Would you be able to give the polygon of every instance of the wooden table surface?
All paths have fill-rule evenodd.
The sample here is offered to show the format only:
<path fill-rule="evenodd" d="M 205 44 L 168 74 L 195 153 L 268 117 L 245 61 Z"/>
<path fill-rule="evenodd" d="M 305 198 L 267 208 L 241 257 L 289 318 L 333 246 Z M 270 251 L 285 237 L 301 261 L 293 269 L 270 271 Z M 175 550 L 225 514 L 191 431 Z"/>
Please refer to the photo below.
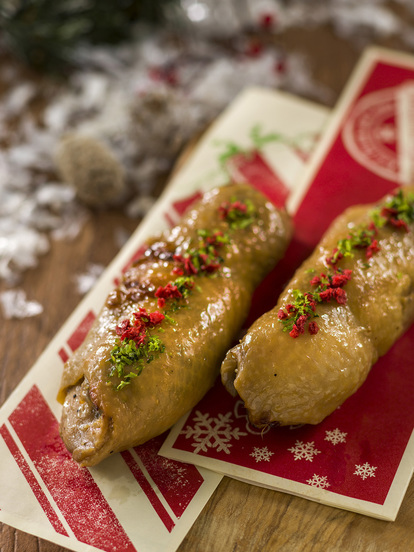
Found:
<path fill-rule="evenodd" d="M 179 552 L 208 551 L 220 552 L 239 551 L 320 551 L 385 552 L 414 550 L 414 480 L 410 484 L 396 522 L 386 522 L 322 505 L 307 500 L 232 480 L 225 477 L 180 546 Z M 21 286 L 31 299 L 39 301 L 45 308 L 40 316 L 18 320 L 0 320 L 0 348 L 2 355 L 0 370 L 0 404 L 2 404 L 42 352 L 81 299 L 73 282 L 73 275 L 84 272 L 89 262 L 107 265 L 118 251 L 114 236 L 116 228 L 122 227 L 132 231 L 138 222 L 125 218 L 119 211 L 93 212 L 81 235 L 73 242 L 54 242 L 51 251 L 40 260 L 39 266 L 25 273 Z M 288 51 L 303 52 L 309 60 L 314 77 L 333 91 L 329 106 L 334 105 L 359 56 L 360 52 L 346 41 L 338 38 L 327 28 L 314 30 L 288 31 L 276 40 Z M 0 524 L 0 552 L 64 552 L 64 548 Z M 376 43 L 385 46 L 408 50 L 395 39 Z M 7 288 L 0 282 L 0 291 Z"/>

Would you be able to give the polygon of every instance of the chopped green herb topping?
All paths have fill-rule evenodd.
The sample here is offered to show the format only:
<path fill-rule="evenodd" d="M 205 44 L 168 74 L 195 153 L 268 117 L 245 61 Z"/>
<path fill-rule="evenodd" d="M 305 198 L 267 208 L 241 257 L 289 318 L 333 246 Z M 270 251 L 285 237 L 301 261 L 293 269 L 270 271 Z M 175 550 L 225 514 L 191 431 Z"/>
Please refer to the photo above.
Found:
<path fill-rule="evenodd" d="M 341 239 L 337 242 L 337 246 L 333 251 L 331 256 L 326 259 L 326 260 L 329 265 L 336 265 L 338 261 L 345 257 L 354 257 L 354 249 L 366 249 L 366 254 L 367 258 L 371 258 L 373 253 L 379 251 L 378 242 L 376 238 L 378 231 L 377 227 L 372 221 L 369 225 L 361 226 L 351 231 L 346 238 Z"/>
<path fill-rule="evenodd" d="M 372 218 L 377 226 L 381 227 L 388 223 L 396 227 L 402 227 L 408 232 L 408 225 L 414 222 L 414 194 L 410 192 L 404 195 L 401 188 L 400 188 L 383 207 L 380 207 L 374 210 L 371 214 Z"/>
<path fill-rule="evenodd" d="M 220 231 L 212 231 L 201 229 L 197 231 L 198 242 L 185 253 L 177 253 L 173 254 L 174 266 L 172 273 L 177 277 L 164 286 L 159 286 L 154 293 L 160 309 L 164 308 L 168 302 L 168 310 L 162 313 L 157 311 L 149 313 L 144 308 L 139 308 L 138 312 L 133 313 L 133 320 L 125 319 L 116 326 L 116 332 L 119 336 L 111 353 L 111 359 L 112 367 L 109 374 L 110 378 L 117 377 L 120 382 L 116 385 L 116 389 L 120 390 L 130 384 L 133 379 L 140 375 L 145 365 L 151 362 L 165 351 L 165 346 L 158 336 L 149 334 L 149 330 L 165 321 L 174 326 L 177 322 L 166 313 L 177 310 L 186 304 L 185 300 L 190 296 L 195 288 L 201 290 L 196 284 L 195 276 L 214 275 L 225 262 L 219 251 L 226 245 L 230 243 L 229 235 Z M 243 201 L 232 198 L 232 202 L 224 204 L 219 207 L 220 216 L 227 221 L 231 230 L 247 228 L 253 221 L 256 213 L 253 203 L 249 200 Z M 158 327 L 158 332 L 165 332 L 164 328 Z"/>
<path fill-rule="evenodd" d="M 316 303 L 318 299 L 316 294 L 308 293 L 303 294 L 300 290 L 296 289 L 292 291 L 294 301 L 290 304 L 286 305 L 285 309 L 280 309 L 278 315 L 279 320 L 283 325 L 283 331 L 291 333 L 296 331 L 295 328 L 302 328 L 307 319 L 310 318 L 316 317 L 315 311 Z"/>
<path fill-rule="evenodd" d="M 119 337 L 116 341 L 116 345 L 111 352 L 111 360 L 113 365 L 109 375 L 111 377 L 117 376 L 121 381 L 115 389 L 119 390 L 130 384 L 132 378 L 139 376 L 142 371 L 144 365 L 149 363 L 164 350 L 164 346 L 158 336 L 149 335 L 148 331 L 158 325 L 165 319 L 165 315 L 157 311 L 149 313 L 144 308 L 140 308 L 138 311 L 133 313 L 134 318 L 132 322 L 128 319 L 126 319 L 116 326 L 116 332 Z M 126 368 L 134 364 L 133 371 L 126 373 Z"/>
<path fill-rule="evenodd" d="M 186 299 L 191 293 L 195 284 L 194 278 L 186 276 L 180 276 L 172 282 L 170 282 L 165 286 L 159 286 L 155 293 L 155 296 L 158 300 L 158 307 L 162 308 L 165 307 L 166 302 L 172 300 L 172 306 L 176 311 L 180 299 Z"/>
<path fill-rule="evenodd" d="M 185 276 L 178 276 L 173 283 L 181 294 L 183 298 L 187 298 L 192 292 L 193 289 L 195 285 L 195 281 L 194 278 L 189 277 Z"/>
<path fill-rule="evenodd" d="M 241 201 L 233 197 L 230 202 L 225 202 L 220 205 L 219 210 L 222 219 L 227 221 L 231 229 L 242 229 L 246 228 L 253 223 L 256 215 L 256 210 L 252 202 L 248 199 Z"/>
<path fill-rule="evenodd" d="M 172 273 L 182 276 L 189 275 L 187 276 L 206 274 L 211 274 L 218 271 L 224 260 L 219 253 L 219 249 L 224 245 L 229 243 L 230 241 L 228 236 L 219 231 L 213 232 L 206 230 L 199 230 L 198 235 L 200 239 L 196 247 L 191 248 L 186 254 L 175 254 L 173 258 L 176 263 Z"/>
<path fill-rule="evenodd" d="M 119 378 L 120 382 L 116 387 L 118 391 L 129 385 L 132 379 L 140 375 L 145 365 L 148 364 L 160 355 L 166 348 L 159 337 L 155 335 L 147 335 L 144 342 L 137 345 L 135 341 L 131 339 L 123 342 L 117 338 L 117 343 L 111 353 L 111 358 L 113 366 L 109 374 L 110 377 L 115 377 Z M 129 366 L 133 366 L 132 370 L 128 372 Z"/>
<path fill-rule="evenodd" d="M 293 290 L 293 303 L 287 305 L 283 308 L 279 309 L 278 318 L 283 325 L 283 331 L 288 332 L 290 336 L 295 338 L 304 333 L 307 324 L 310 335 L 316 334 L 319 329 L 317 324 L 312 319 L 318 316 L 315 311 L 317 303 L 335 301 L 343 306 L 347 301 L 347 294 L 343 288 L 351 278 L 353 270 L 342 270 L 338 265 L 339 261 L 346 257 L 353 257 L 355 249 L 365 249 L 366 258 L 369 259 L 380 250 L 379 244 L 377 239 L 378 229 L 388 224 L 408 231 L 408 224 L 414 223 L 414 194 L 410 192 L 404 195 L 400 188 L 385 204 L 373 210 L 370 214 L 371 221 L 366 225 L 362 225 L 353 230 L 344 238 L 339 240 L 331 255 L 326 258 L 327 272 L 313 277 L 309 283 L 316 289 L 304 293 L 299 290 Z M 315 269 L 309 269 L 307 273 L 312 274 Z M 364 266 L 369 267 L 368 262 Z"/>

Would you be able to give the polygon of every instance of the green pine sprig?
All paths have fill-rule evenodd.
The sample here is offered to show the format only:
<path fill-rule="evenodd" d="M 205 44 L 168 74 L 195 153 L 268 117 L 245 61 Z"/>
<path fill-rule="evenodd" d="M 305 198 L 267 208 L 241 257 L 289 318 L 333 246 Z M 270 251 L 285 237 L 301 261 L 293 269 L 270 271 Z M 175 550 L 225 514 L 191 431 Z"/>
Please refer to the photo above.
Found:
<path fill-rule="evenodd" d="M 135 22 L 142 21 L 156 23 L 162 19 L 165 5 L 174 0 L 158 0 L 154 3 L 150 0 L 2 0 L 0 4 L 0 29 L 11 52 L 32 67 L 49 72 L 61 72 L 69 66 L 76 64 L 74 53 L 77 46 L 96 44 L 117 44 L 132 37 Z"/>

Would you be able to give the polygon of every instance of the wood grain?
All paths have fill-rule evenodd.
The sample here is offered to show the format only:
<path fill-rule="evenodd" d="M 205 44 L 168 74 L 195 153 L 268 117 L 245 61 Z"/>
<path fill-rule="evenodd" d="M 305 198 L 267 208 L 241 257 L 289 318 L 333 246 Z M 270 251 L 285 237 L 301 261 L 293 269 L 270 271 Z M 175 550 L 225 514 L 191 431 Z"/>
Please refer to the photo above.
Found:
<path fill-rule="evenodd" d="M 411 482 L 396 521 L 385 522 L 322 505 L 303 499 L 224 478 L 180 546 L 179 552 L 223 552 L 268 551 L 389 552 L 414 550 L 414 481 Z M 44 313 L 38 317 L 21 320 L 2 320 L 0 327 L 0 348 L 2 355 L 0 370 L 0 405 L 4 402 L 47 345 L 81 299 L 76 290 L 73 279 L 74 275 L 84 272 L 89 262 L 107 265 L 117 252 L 115 230 L 120 227 L 132 232 L 137 223 L 127 219 L 119 211 L 93 212 L 80 237 L 73 242 L 54 242 L 48 255 L 42 258 L 38 267 L 26 273 L 21 284 L 30 299 L 39 301 L 44 307 Z M 288 51 L 302 52 L 309 61 L 311 73 L 332 92 L 326 104 L 333 106 L 359 57 L 359 50 L 344 40 L 336 38 L 328 28 L 314 30 L 289 31 L 277 37 L 276 42 Z M 0 552 L 64 552 L 66 549 L 4 525 L 0 525 Z M 401 47 L 397 40 L 382 43 L 387 46 Z M 5 284 L 0 284 L 0 291 L 6 289 Z"/>

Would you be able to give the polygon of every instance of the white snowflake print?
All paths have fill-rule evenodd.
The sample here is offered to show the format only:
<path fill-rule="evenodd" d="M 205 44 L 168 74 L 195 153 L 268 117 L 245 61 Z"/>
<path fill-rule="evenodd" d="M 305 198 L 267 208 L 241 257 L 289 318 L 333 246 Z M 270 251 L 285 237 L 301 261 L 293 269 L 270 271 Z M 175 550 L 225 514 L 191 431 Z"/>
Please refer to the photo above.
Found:
<path fill-rule="evenodd" d="M 294 454 L 294 460 L 303 459 L 312 462 L 315 455 L 320 454 L 321 451 L 317 450 L 314 446 L 314 442 L 303 443 L 302 441 L 296 441 L 295 446 L 289 449 L 288 450 Z"/>
<path fill-rule="evenodd" d="M 334 445 L 338 444 L 339 443 L 345 443 L 347 434 L 346 432 L 342 432 L 337 428 L 331 431 L 327 430 L 325 440 L 329 441 Z"/>
<path fill-rule="evenodd" d="M 214 448 L 219 452 L 223 451 L 227 454 L 230 454 L 231 440 L 233 439 L 237 440 L 242 436 L 248 435 L 237 427 L 232 427 L 232 413 L 223 414 L 219 414 L 217 418 L 209 417 L 209 413 L 203 414 L 197 410 L 194 418 L 195 426 L 189 426 L 181 432 L 187 439 L 192 437 L 193 441 L 192 446 L 196 454 L 201 451 L 206 452 L 208 448 Z"/>
<path fill-rule="evenodd" d="M 368 478 L 369 477 L 375 477 L 375 473 L 374 473 L 377 468 L 376 466 L 371 466 L 367 461 L 365 464 L 361 465 L 355 465 L 356 470 L 353 474 L 360 476 L 364 480 Z"/>
<path fill-rule="evenodd" d="M 254 451 L 249 455 L 254 458 L 256 462 L 265 461 L 269 462 L 271 457 L 274 453 L 268 450 L 266 446 L 261 448 L 257 447 L 254 447 Z"/>
<path fill-rule="evenodd" d="M 324 489 L 330 486 L 329 482 L 327 480 L 327 476 L 322 476 L 315 474 L 314 474 L 312 478 L 308 480 L 307 481 L 308 484 L 314 487 L 316 487 Z"/>

